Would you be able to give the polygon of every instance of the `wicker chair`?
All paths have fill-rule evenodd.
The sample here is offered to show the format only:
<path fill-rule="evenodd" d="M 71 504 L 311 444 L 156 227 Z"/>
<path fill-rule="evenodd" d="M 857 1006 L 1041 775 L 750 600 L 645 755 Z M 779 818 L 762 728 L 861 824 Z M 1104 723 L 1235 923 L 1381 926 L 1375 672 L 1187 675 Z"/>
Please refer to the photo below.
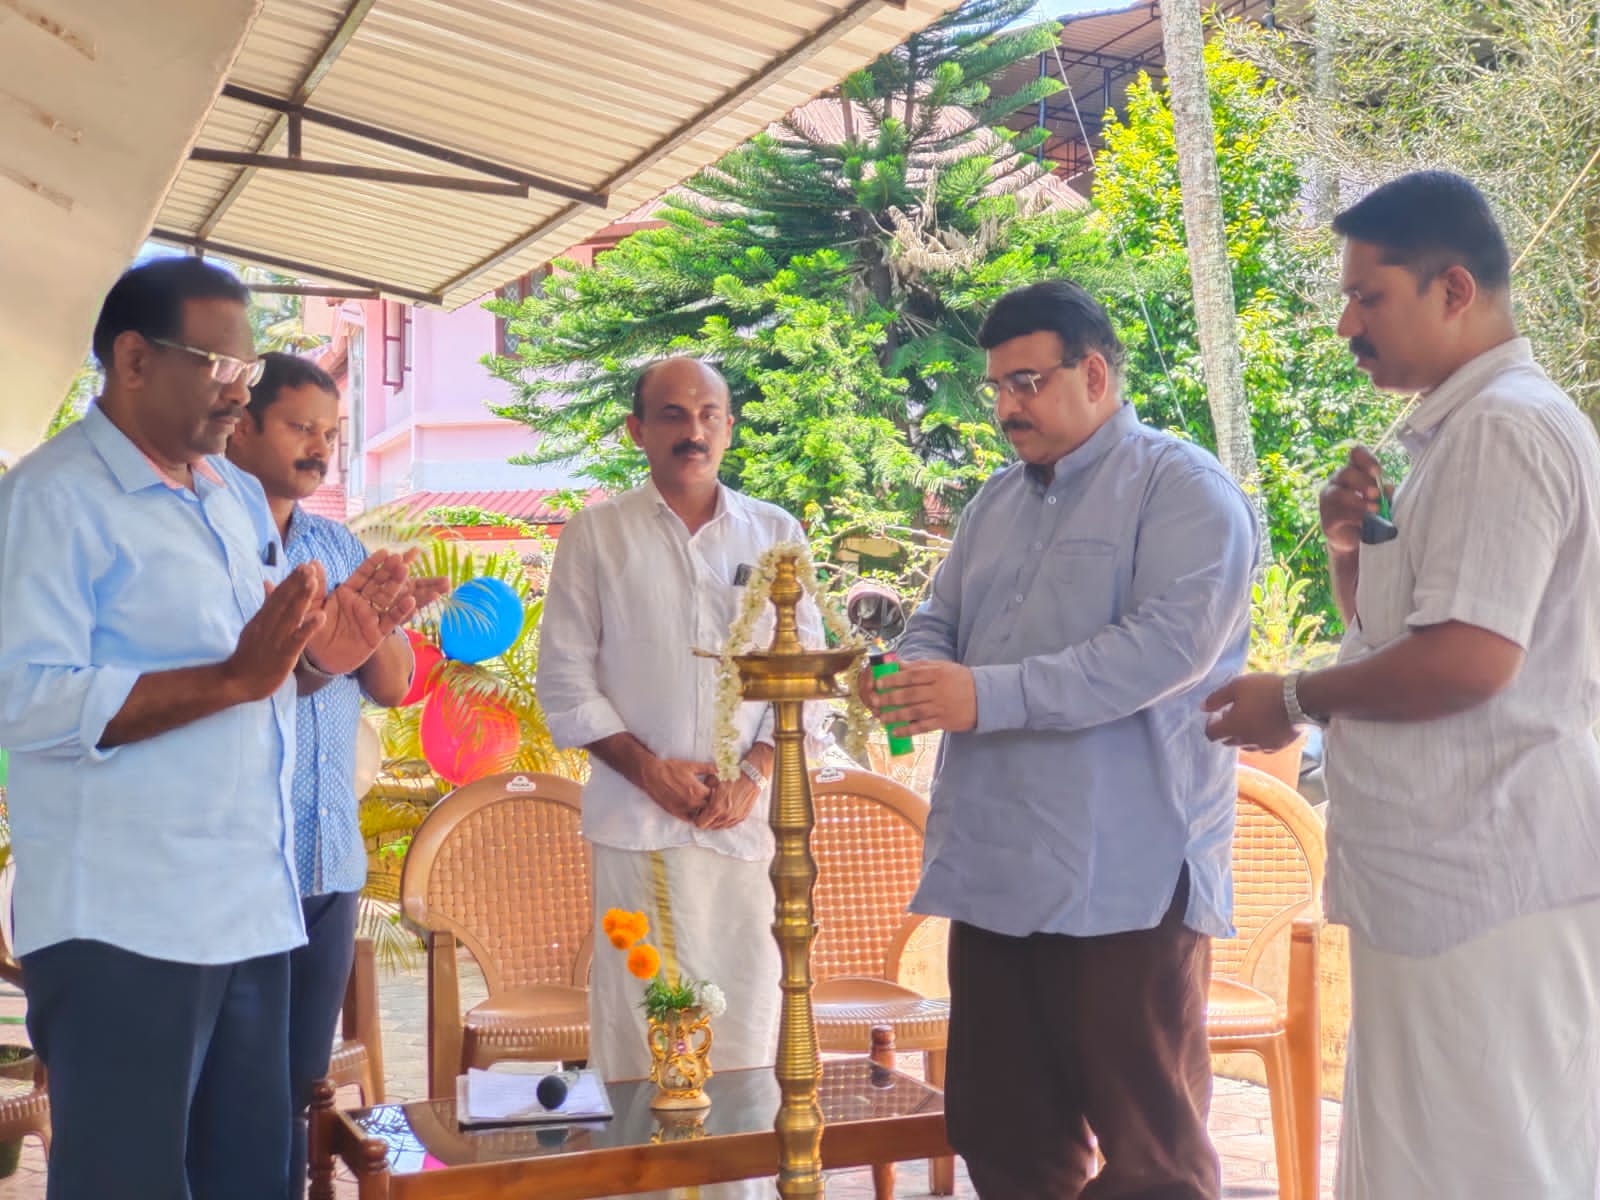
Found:
<path fill-rule="evenodd" d="M 896 1050 L 922 1050 L 928 1083 L 943 1087 L 950 1001 L 927 998 L 897 982 L 902 953 L 926 918 L 909 914 L 906 909 L 919 880 L 928 801 L 890 779 L 866 771 L 825 768 L 811 774 L 816 823 L 812 845 L 819 869 L 814 901 L 818 932 L 811 954 L 815 1024 L 821 1050 L 865 1054 L 871 1050 L 873 1026 L 891 1026 Z M 930 1160 L 930 1192 L 939 1195 L 953 1194 L 953 1159 Z M 892 1168 L 875 1173 L 875 1189 L 881 1200 L 892 1194 Z"/>
<path fill-rule="evenodd" d="M 370 938 L 358 937 L 342 1013 L 341 1040 L 334 1046 L 330 1064 L 329 1077 L 336 1088 L 352 1084 L 360 1089 L 362 1104 L 368 1106 L 382 1104 L 385 1099 L 384 1069 L 376 983 L 375 949 Z"/>
<path fill-rule="evenodd" d="M 1299 793 L 1253 767 L 1238 768 L 1238 795 L 1233 853 L 1235 939 L 1215 940 L 1207 1019 L 1212 1054 L 1253 1053 L 1263 1061 L 1268 1087 L 1282 1200 L 1315 1200 L 1319 1185 L 1321 1061 L 1317 998 L 1317 939 L 1325 858 L 1324 835 L 1320 821 Z M 1287 927 L 1290 934 L 1285 1005 L 1257 986 L 1257 974 L 1266 954 Z"/>
<path fill-rule="evenodd" d="M 416 830 L 401 874 L 400 897 L 403 920 L 426 939 L 429 968 L 429 1096 L 452 1097 L 457 1075 L 470 1066 L 484 1067 L 501 1060 L 577 1061 L 588 1058 L 587 980 L 592 953 L 591 873 L 588 846 L 579 833 L 580 784 L 555 776 L 531 773 L 495 775 L 460 788 L 440 801 Z M 466 947 L 483 972 L 489 997 L 461 1018 L 457 964 L 458 943 Z"/>

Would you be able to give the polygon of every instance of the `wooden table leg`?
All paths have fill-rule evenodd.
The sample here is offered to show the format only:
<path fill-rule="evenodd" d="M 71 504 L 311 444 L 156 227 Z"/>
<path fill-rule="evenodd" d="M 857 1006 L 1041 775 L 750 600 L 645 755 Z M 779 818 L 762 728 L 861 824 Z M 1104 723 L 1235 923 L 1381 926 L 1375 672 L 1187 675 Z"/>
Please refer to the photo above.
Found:
<path fill-rule="evenodd" d="M 886 1025 L 876 1025 L 871 1030 L 870 1060 L 876 1066 L 892 1070 L 896 1067 L 895 1039 L 893 1027 Z M 895 1191 L 895 1163 L 874 1163 L 871 1167 L 875 1200 L 893 1200 Z"/>
<path fill-rule="evenodd" d="M 389 1176 L 387 1165 L 389 1146 L 379 1139 L 365 1139 L 360 1144 L 360 1161 L 355 1167 L 358 1189 L 358 1200 L 389 1200 Z"/>
<path fill-rule="evenodd" d="M 336 1090 L 331 1080 L 326 1078 L 315 1084 L 308 1117 L 309 1200 L 334 1200 L 334 1129 L 338 1118 L 335 1109 Z M 299 1181 L 291 1181 L 293 1189 L 298 1190 Z"/>
<path fill-rule="evenodd" d="M 930 1182 L 929 1187 L 930 1193 L 937 1196 L 949 1196 L 955 1193 L 954 1157 L 946 1156 L 928 1160 Z M 925 1075 L 927 1083 L 944 1090 L 947 1051 L 942 1048 L 935 1051 L 928 1051 L 925 1055 Z"/>

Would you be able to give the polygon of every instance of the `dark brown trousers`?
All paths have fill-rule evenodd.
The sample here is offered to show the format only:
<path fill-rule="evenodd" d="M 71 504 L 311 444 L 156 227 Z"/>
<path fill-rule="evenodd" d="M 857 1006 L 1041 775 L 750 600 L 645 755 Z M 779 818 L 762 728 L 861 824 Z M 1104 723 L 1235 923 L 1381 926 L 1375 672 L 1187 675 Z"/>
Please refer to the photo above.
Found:
<path fill-rule="evenodd" d="M 1155 929 L 1093 937 L 1040 934 L 1014 938 L 955 922 L 948 943 L 952 1014 L 949 1038 L 946 1107 L 950 1144 L 965 1158 L 973 1184 L 985 1200 L 1217 1200 L 1221 1191 L 1219 1163 L 1206 1129 L 1212 1078 L 1205 1024 L 1211 941 L 1183 925 L 1188 892 L 1186 869 L 1167 914 Z M 1093 1178 L 1096 1140 L 1106 1164 Z"/>

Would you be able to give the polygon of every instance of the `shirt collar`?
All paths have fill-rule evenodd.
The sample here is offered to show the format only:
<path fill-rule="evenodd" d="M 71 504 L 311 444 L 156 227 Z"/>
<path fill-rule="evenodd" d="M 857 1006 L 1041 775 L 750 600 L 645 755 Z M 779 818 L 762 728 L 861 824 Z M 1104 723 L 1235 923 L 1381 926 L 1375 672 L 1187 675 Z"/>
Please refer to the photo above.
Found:
<path fill-rule="evenodd" d="M 175 491 L 187 490 L 167 476 L 96 404 L 90 405 L 82 420 L 85 435 L 125 492 L 131 493 L 158 484 Z M 223 477 L 205 458 L 192 464 L 197 477 L 219 487 L 227 487 Z"/>
<path fill-rule="evenodd" d="M 1025 473 L 1029 481 L 1041 492 L 1055 488 L 1067 480 L 1081 474 L 1096 464 L 1140 422 L 1137 413 L 1131 404 L 1124 401 L 1114 413 L 1085 441 L 1053 464 L 1053 477 L 1050 483 L 1046 484 L 1044 468 L 1033 464 L 1026 465 Z"/>
<path fill-rule="evenodd" d="M 657 511 L 673 518 L 682 525 L 682 521 L 663 497 L 652 479 L 647 479 L 640 489 L 653 503 Z M 719 481 L 717 485 L 717 494 L 716 506 L 708 525 L 720 520 L 728 513 L 732 502 L 733 493 Z"/>
<path fill-rule="evenodd" d="M 1480 391 L 1495 376 L 1509 369 L 1534 363 L 1530 341 L 1523 337 L 1514 337 L 1474 357 L 1421 397 L 1398 431 L 1399 439 L 1408 451 L 1413 454 L 1430 440 L 1439 427 L 1466 399 Z"/>
<path fill-rule="evenodd" d="M 293 507 L 282 540 L 286 549 L 290 543 L 301 537 L 309 535 L 310 520 L 300 504 L 296 503 Z"/>

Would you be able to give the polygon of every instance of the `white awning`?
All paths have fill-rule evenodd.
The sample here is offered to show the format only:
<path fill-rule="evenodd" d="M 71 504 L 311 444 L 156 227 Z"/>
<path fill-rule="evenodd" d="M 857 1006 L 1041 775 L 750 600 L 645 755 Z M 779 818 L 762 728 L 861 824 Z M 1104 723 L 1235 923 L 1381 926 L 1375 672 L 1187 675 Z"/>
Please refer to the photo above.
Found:
<path fill-rule="evenodd" d="M 156 222 L 156 237 L 224 255 L 446 307 L 458 306 L 528 272 L 680 181 L 953 7 L 953 0 L 518 0 L 267 0 L 215 109 Z M 240 166 L 237 156 L 288 155 L 294 123 L 300 126 L 299 164 Z M 421 176 L 411 184 L 332 173 L 342 166 Z M 461 187 L 498 188 L 516 196 L 464 191 Z"/>
<path fill-rule="evenodd" d="M 31 442 L 73 375 L 101 293 L 134 253 L 141 235 L 390 297 L 456 307 L 522 275 L 664 191 L 954 7 L 952 0 L 265 0 L 197 137 L 190 139 L 253 7 L 248 0 L 6 0 L 0 7 L 0 62 L 31 81 L 23 95 L 69 111 L 74 128 L 106 131 L 92 156 L 57 142 L 40 160 L 64 176 L 59 160 L 81 158 L 94 172 L 52 183 L 100 217 L 77 223 L 4 210 L 6 247 L 31 245 L 39 270 L 8 279 L 12 312 L 1 345 L 37 347 L 26 384 L 7 371 L 7 389 L 21 404 L 1 406 L 0 446 L 16 451 Z M 29 34 L 38 47 L 21 46 L 8 15 L 33 5 L 74 16 L 102 50 L 98 62 L 74 64 L 60 35 Z M 27 121 L 6 108 L 10 83 L 0 85 L 0 119 L 19 126 Z M 53 273 L 53 293 L 44 304 L 39 291 Z M 8 165 L 0 165 L 0 190 L 9 189 Z M 155 199 L 177 174 L 153 220 Z M 32 197 L 32 209 L 51 209 L 53 201 Z"/>

